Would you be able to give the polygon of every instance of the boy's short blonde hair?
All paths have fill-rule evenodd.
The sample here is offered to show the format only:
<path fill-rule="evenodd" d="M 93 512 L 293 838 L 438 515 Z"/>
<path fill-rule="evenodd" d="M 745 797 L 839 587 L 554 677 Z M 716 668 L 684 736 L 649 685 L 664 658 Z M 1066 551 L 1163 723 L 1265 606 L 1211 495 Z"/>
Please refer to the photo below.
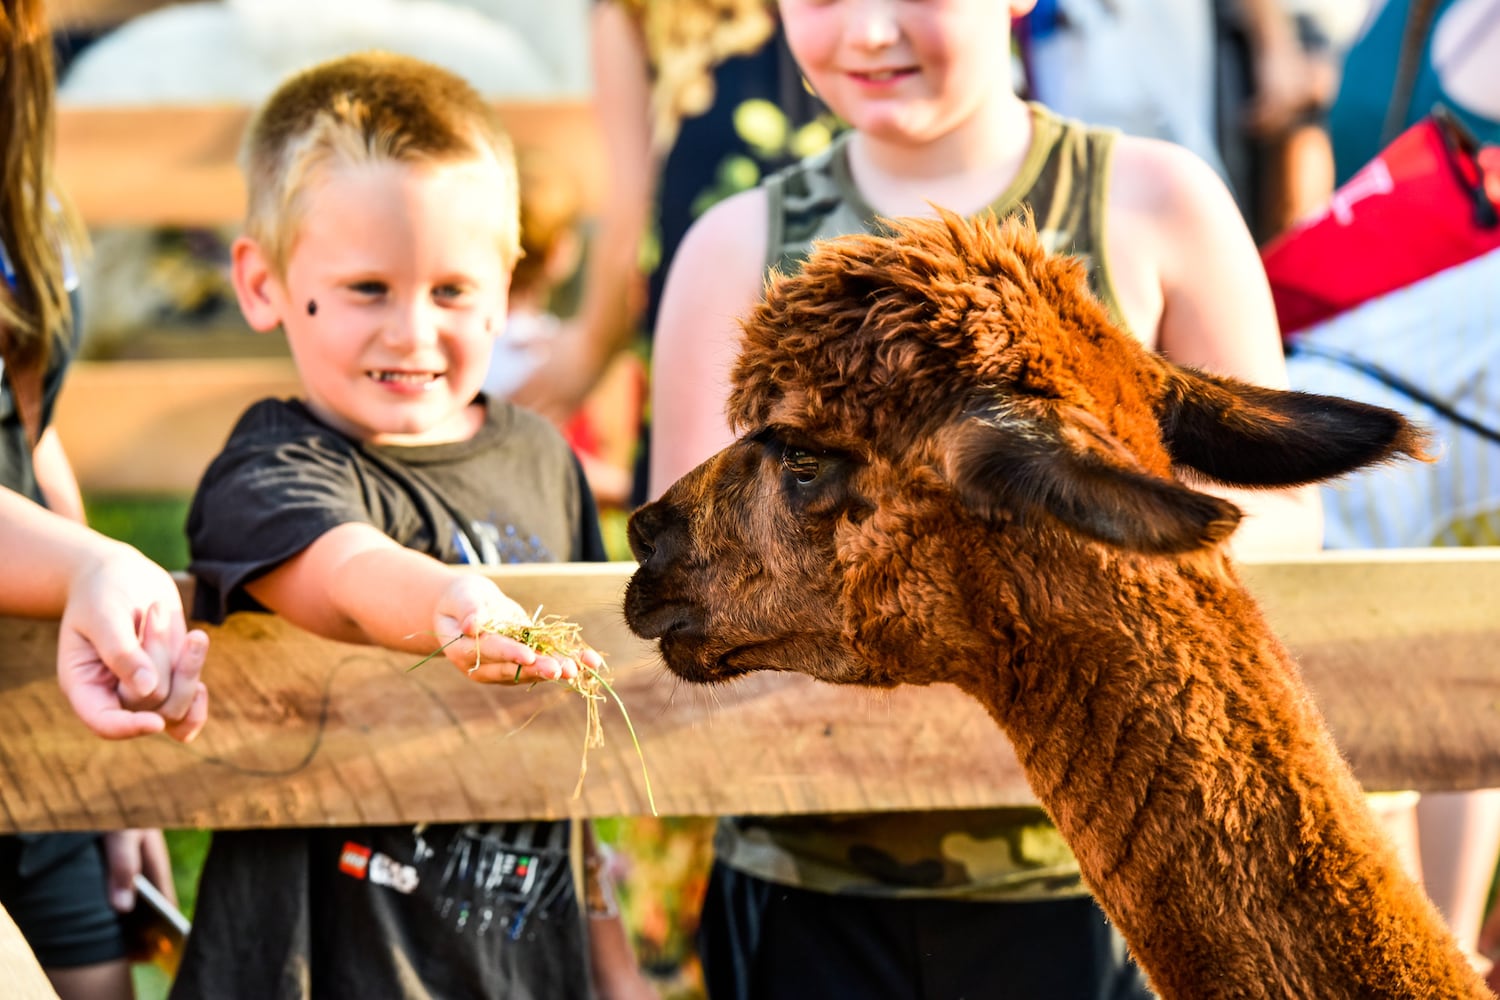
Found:
<path fill-rule="evenodd" d="M 448 163 L 473 160 L 493 162 L 512 206 L 518 199 L 513 148 L 495 110 L 467 82 L 449 71 L 414 58 L 383 52 L 366 52 L 328 61 L 296 74 L 283 82 L 252 119 L 241 158 L 248 194 L 245 234 L 258 243 L 277 276 L 284 277 L 304 209 L 303 196 L 316 171 L 326 166 L 384 162 L 413 163 Z M 506 262 L 512 266 L 520 255 L 518 209 L 507 212 L 508 223 L 499 235 Z"/>

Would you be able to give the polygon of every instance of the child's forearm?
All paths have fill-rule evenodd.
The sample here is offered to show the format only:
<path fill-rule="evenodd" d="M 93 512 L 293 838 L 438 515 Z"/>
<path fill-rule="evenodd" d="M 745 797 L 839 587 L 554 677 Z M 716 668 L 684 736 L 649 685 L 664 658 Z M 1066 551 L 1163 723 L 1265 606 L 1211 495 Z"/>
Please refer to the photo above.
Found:
<path fill-rule="evenodd" d="M 404 548 L 368 524 L 349 523 L 330 530 L 297 555 L 246 585 L 248 592 L 267 609 L 318 635 L 346 642 L 377 645 L 416 652 L 428 652 L 435 648 L 433 608 L 458 571 L 418 551 Z"/>
<path fill-rule="evenodd" d="M 541 655 L 494 625 L 526 620 L 526 612 L 487 577 L 458 566 L 449 566 L 419 551 L 406 549 L 367 523 L 345 523 L 325 533 L 303 551 L 245 586 L 263 606 L 305 629 L 328 638 L 427 655 L 442 649 L 446 658 L 481 683 L 517 683 L 574 678 L 582 665 L 598 670 L 603 664 L 597 653 L 586 648 L 576 656 Z"/>
<path fill-rule="evenodd" d="M 43 508 L 29 499 L 0 487 L 0 551 L 9 570 L 0 575 L 0 608 L 6 613 L 38 617 L 59 617 L 63 611 L 72 582 L 88 568 L 124 546 Z"/>
<path fill-rule="evenodd" d="M 426 654 L 453 636 L 433 636 L 433 610 L 457 574 L 465 571 L 444 564 L 420 552 L 398 547 L 360 552 L 345 560 L 330 578 L 330 600 L 352 627 L 351 641 Z"/>
<path fill-rule="evenodd" d="M 610 916 L 591 916 L 588 920 L 590 957 L 596 994 L 600 1000 L 649 1000 L 659 995 L 642 972 L 630 941 L 626 926 L 619 914 Z"/>
<path fill-rule="evenodd" d="M 587 917 L 591 966 L 596 993 L 601 1000 L 650 1000 L 657 997 L 657 992 L 641 971 L 629 934 L 617 904 L 614 882 L 609 863 L 609 849 L 601 845 L 592 824 L 584 821 L 582 830 L 584 858 L 581 901 Z"/>

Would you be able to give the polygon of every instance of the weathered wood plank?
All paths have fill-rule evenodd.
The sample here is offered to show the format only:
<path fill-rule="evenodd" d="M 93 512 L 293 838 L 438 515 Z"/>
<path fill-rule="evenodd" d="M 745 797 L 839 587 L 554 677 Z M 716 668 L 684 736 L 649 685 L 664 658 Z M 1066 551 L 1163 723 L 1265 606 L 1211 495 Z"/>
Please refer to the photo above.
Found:
<path fill-rule="evenodd" d="M 1296 656 L 1342 748 L 1368 788 L 1458 789 L 1500 786 L 1500 548 L 1325 553 L 1295 561 L 1253 563 L 1244 567 L 1245 579 L 1266 610 L 1267 618 Z"/>
<path fill-rule="evenodd" d="M 0 683 L 0 831 L 133 825 L 238 827 L 643 813 L 648 806 L 639 763 L 616 710 L 605 707 L 606 747 L 591 752 L 581 795 L 575 800 L 584 721 L 580 699 L 555 684 L 520 691 L 479 686 L 439 660 L 408 673 L 413 656 L 319 640 L 271 617 L 245 615 L 213 631 L 211 723 L 198 742 L 186 750 L 161 736 L 122 745 L 98 742 L 71 717 L 52 676 L 54 623 L 0 619 L 0 637 L 12 667 Z M 493 573 L 517 600 L 577 619 L 614 667 L 615 686 L 636 723 L 660 811 L 665 814 L 762 813 L 986 806 L 1031 800 L 1005 739 L 976 705 L 950 687 L 873 692 L 816 684 L 798 676 L 760 675 L 715 691 L 681 685 L 660 670 L 653 649 L 630 636 L 618 614 L 631 564 L 514 568 Z M 1247 576 L 1302 665 L 1332 727 L 1367 787 L 1444 789 L 1500 785 L 1500 554 L 1492 549 L 1340 554 L 1245 567 Z"/>
<path fill-rule="evenodd" d="M 90 225 L 157 225 L 212 226 L 237 224 L 244 212 L 244 187 L 235 159 L 251 109 L 232 105 L 93 107 L 64 104 L 58 111 L 56 165 L 60 183 Z M 554 157 L 560 168 L 572 171 L 587 209 L 597 207 L 604 191 L 606 164 L 595 113 L 586 98 L 560 100 L 499 102 L 496 106 L 517 147 L 542 151 Z"/>
<path fill-rule="evenodd" d="M 290 358 L 248 358 L 86 362 L 73 364 L 56 408 L 54 424 L 82 487 L 88 492 L 178 494 L 192 493 L 209 461 L 221 448 L 235 422 L 251 404 L 266 397 L 295 395 L 300 387 Z"/>

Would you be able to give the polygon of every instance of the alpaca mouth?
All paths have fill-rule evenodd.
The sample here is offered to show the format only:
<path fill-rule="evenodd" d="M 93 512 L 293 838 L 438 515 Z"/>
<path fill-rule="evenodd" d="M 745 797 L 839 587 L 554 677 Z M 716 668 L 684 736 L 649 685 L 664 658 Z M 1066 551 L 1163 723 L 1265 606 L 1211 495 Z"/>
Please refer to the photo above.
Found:
<path fill-rule="evenodd" d="M 705 654 L 707 641 L 703 626 L 704 615 L 697 606 L 688 602 L 658 601 L 647 595 L 633 582 L 627 590 L 624 606 L 624 617 L 627 625 L 639 638 L 657 641 L 658 649 L 668 670 L 682 679 L 699 683 L 711 682 L 719 676 L 712 659 Z"/>
<path fill-rule="evenodd" d="M 638 637 L 645 639 L 661 639 L 675 632 L 696 629 L 701 632 L 706 614 L 698 602 L 680 596 L 662 592 L 664 588 L 658 574 L 649 574 L 643 566 L 638 569 L 627 585 L 623 603 L 623 613 L 626 624 Z"/>
<path fill-rule="evenodd" d="M 777 668 L 773 665 L 772 658 L 766 655 L 767 648 L 779 644 L 775 641 L 759 641 L 736 646 L 718 656 L 716 661 L 717 675 L 722 678 L 737 676 L 753 672 Z"/>
<path fill-rule="evenodd" d="M 690 683 L 707 684 L 719 683 L 750 672 L 758 668 L 739 666 L 729 661 L 745 647 L 740 647 L 719 655 L 713 655 L 709 641 L 703 633 L 687 627 L 679 627 L 671 630 L 659 638 L 658 643 L 664 664 L 672 674 Z"/>
<path fill-rule="evenodd" d="M 695 604 L 683 601 L 654 601 L 632 583 L 627 592 L 624 604 L 624 615 L 627 626 L 640 638 L 661 640 L 686 632 L 697 632 L 701 641 L 703 613 Z"/>

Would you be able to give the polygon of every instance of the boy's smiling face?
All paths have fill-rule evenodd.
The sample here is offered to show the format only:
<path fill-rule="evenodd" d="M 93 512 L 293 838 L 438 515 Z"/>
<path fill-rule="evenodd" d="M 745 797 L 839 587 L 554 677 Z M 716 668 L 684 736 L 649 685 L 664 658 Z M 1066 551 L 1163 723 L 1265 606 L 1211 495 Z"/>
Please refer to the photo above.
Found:
<path fill-rule="evenodd" d="M 258 244 L 243 238 L 235 246 L 235 280 L 245 318 L 258 330 L 283 326 L 311 409 L 324 421 L 360 440 L 389 444 L 428 444 L 466 439 L 476 432 L 485 415 L 474 403 L 487 367 L 495 334 L 504 325 L 510 269 L 503 241 L 509 211 L 513 228 L 514 202 L 494 165 L 479 160 L 429 164 L 379 162 L 318 168 L 300 195 L 300 220 L 283 279 L 277 279 Z"/>

